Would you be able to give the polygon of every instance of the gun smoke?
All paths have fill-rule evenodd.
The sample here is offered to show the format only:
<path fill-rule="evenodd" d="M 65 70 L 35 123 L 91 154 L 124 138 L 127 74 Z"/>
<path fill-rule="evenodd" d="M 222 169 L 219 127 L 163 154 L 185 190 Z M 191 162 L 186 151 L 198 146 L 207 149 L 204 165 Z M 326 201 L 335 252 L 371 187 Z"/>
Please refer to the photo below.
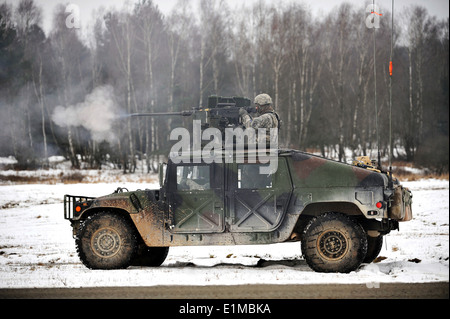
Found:
<path fill-rule="evenodd" d="M 57 106 L 52 115 L 52 119 L 54 123 L 61 127 L 74 127 L 81 126 L 88 130 L 91 134 L 92 139 L 97 142 L 105 140 L 110 142 L 114 140 L 115 136 L 112 130 L 112 125 L 114 120 L 117 119 L 118 109 L 117 105 L 115 101 L 113 89 L 110 85 L 96 87 L 92 92 L 85 97 L 85 101 L 77 104 L 66 107 L 62 106 Z"/>

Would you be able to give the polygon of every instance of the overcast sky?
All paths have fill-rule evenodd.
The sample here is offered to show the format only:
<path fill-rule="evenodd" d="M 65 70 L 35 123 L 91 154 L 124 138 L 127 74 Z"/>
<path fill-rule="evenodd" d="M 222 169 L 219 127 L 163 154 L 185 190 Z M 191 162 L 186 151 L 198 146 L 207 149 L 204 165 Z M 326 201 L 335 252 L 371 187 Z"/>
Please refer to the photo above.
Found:
<path fill-rule="evenodd" d="M 35 0 L 36 3 L 43 8 L 43 26 L 46 33 L 51 27 L 53 11 L 56 4 L 61 3 L 73 3 L 78 5 L 80 9 L 80 17 L 82 26 L 86 26 L 90 21 L 92 17 L 92 11 L 101 6 L 108 8 L 113 7 L 120 9 L 126 1 L 122 0 L 72 0 L 68 1 L 60 0 Z M 449 0 L 394 0 L 395 14 L 399 13 L 407 7 L 416 4 L 427 8 L 430 15 L 434 15 L 441 19 L 449 16 Z M 314 16 L 320 16 L 328 13 L 336 6 L 343 2 L 349 2 L 358 6 L 371 4 L 373 0 L 348 0 L 344 1 L 340 0 L 295 0 L 305 4 L 310 7 Z M 177 0 L 153 0 L 164 14 L 168 14 L 177 2 Z M 241 7 L 244 3 L 248 6 L 259 0 L 225 0 L 231 8 Z M 391 9 L 391 0 L 375 0 L 375 3 L 381 7 Z M 279 4 L 281 0 L 265 0 L 266 3 L 274 2 Z M 20 0 L 6 0 L 9 3 L 17 4 Z M 132 4 L 139 0 L 127 0 Z M 195 8 L 198 0 L 192 0 Z M 284 0 L 284 2 L 291 2 L 288 0 Z M 0 2 L 4 2 L 5 0 L 0 0 Z"/>

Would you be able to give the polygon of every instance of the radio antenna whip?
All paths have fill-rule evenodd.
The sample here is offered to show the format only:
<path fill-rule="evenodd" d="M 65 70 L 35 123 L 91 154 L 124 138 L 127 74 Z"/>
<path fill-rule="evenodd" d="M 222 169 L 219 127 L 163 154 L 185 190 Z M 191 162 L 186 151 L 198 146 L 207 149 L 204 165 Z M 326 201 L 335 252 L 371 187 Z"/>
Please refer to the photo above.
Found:
<path fill-rule="evenodd" d="M 391 26 L 391 40 L 389 70 L 389 180 L 392 185 L 392 163 L 393 152 L 392 129 L 392 86 L 393 64 L 393 48 L 394 26 L 394 0 L 392 0 Z"/>
<path fill-rule="evenodd" d="M 377 82 L 376 73 L 376 27 L 374 27 L 373 30 L 373 42 L 374 64 L 374 97 L 375 113 L 376 131 L 376 135 L 378 154 L 378 169 L 381 170 L 381 163 L 380 142 L 379 137 L 378 116 L 377 95 L 377 89 L 376 80 Z M 375 14 L 375 0 L 373 0 L 373 14 Z"/>

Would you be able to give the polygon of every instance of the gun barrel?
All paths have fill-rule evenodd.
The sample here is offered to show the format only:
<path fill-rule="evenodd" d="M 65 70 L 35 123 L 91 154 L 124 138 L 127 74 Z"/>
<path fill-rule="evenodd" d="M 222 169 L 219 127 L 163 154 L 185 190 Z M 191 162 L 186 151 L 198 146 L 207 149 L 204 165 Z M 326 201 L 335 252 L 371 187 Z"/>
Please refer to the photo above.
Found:
<path fill-rule="evenodd" d="M 135 113 L 128 115 L 131 117 L 140 117 L 147 116 L 151 117 L 162 116 L 190 116 L 195 112 L 191 111 L 183 111 L 181 112 L 169 112 L 151 113 Z"/>

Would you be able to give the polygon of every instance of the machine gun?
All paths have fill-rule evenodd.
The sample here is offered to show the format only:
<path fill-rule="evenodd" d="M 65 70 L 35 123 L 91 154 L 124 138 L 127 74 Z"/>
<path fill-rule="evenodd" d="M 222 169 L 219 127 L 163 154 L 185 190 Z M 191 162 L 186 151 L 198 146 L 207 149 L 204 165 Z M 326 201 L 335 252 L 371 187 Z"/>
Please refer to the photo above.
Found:
<path fill-rule="evenodd" d="M 240 108 L 244 108 L 249 113 L 256 113 L 256 108 L 251 106 L 251 100 L 243 97 L 228 97 L 210 96 L 208 99 L 208 104 L 207 108 L 198 107 L 191 110 L 178 112 L 148 113 L 133 113 L 128 116 L 135 117 L 148 116 L 152 117 L 161 116 L 192 116 L 199 113 L 205 113 L 206 117 L 205 122 L 202 122 L 202 130 L 210 127 L 219 128 L 222 132 L 227 128 L 233 128 L 241 126 L 241 119 L 239 113 Z"/>
<path fill-rule="evenodd" d="M 210 127 L 214 127 L 218 128 L 222 130 L 227 127 L 237 127 L 241 125 L 241 119 L 239 113 L 240 108 L 244 108 L 248 113 L 256 113 L 256 108 L 251 106 L 251 100 L 247 98 L 239 97 L 234 97 L 230 98 L 224 97 L 212 96 L 208 98 L 208 109 L 207 118 L 210 122 L 205 123 L 205 128 Z"/>

